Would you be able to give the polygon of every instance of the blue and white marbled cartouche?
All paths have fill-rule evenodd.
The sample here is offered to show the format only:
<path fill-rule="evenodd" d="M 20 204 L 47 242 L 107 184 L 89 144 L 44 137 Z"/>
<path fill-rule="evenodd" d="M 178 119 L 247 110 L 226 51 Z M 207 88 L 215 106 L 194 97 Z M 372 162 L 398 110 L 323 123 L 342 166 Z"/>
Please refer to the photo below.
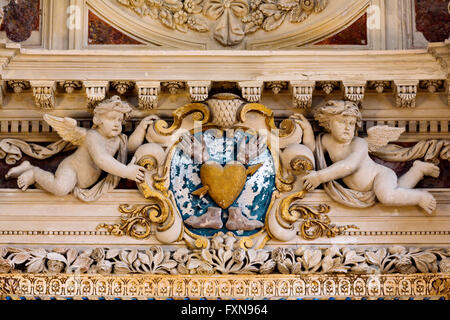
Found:
<path fill-rule="evenodd" d="M 203 186 L 200 177 L 200 169 L 202 164 L 195 164 L 192 158 L 177 147 L 172 158 L 170 170 L 170 189 L 174 194 L 176 205 L 184 220 L 193 215 L 200 216 L 206 213 L 209 207 L 219 207 L 208 194 L 201 198 L 191 193 Z M 246 167 L 260 163 L 264 164 L 252 175 L 247 177 L 244 188 L 231 206 L 241 208 L 243 215 L 249 219 L 264 222 L 266 213 L 275 187 L 275 168 L 273 159 L 267 147 L 260 155 L 252 160 Z M 223 166 L 230 161 L 236 161 L 237 148 L 244 137 L 248 141 L 252 135 L 241 130 L 234 132 L 233 137 L 223 136 L 217 137 L 214 130 L 209 130 L 202 133 L 211 160 L 216 161 Z M 212 229 L 195 229 L 187 225 L 188 229 L 196 234 L 204 236 L 211 236 L 220 231 L 225 232 L 231 231 L 225 228 L 228 216 L 228 209 L 223 209 L 222 214 L 223 228 L 218 230 Z M 239 236 L 246 236 L 257 233 L 260 229 L 249 231 L 232 231 Z M 200 140 L 201 133 L 195 135 Z"/>

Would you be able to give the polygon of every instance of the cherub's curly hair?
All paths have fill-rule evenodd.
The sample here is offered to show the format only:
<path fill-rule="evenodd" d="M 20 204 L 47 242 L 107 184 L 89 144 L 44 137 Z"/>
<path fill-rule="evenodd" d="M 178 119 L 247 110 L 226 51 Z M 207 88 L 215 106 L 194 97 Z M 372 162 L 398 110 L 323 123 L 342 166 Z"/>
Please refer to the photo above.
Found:
<path fill-rule="evenodd" d="M 362 116 L 357 104 L 353 101 L 333 100 L 329 100 L 324 106 L 318 107 L 314 111 L 314 117 L 325 130 L 329 132 L 330 130 L 330 121 L 333 116 L 341 115 L 348 116 L 354 116 L 356 119 L 356 130 L 362 126 Z"/>
<path fill-rule="evenodd" d="M 107 113 L 112 111 L 116 111 L 124 114 L 124 120 L 129 118 L 130 114 L 132 110 L 131 106 L 126 102 L 122 101 L 119 96 L 114 96 L 109 99 L 107 99 L 101 102 L 95 107 L 93 121 L 95 127 L 101 122 L 101 116 Z"/>

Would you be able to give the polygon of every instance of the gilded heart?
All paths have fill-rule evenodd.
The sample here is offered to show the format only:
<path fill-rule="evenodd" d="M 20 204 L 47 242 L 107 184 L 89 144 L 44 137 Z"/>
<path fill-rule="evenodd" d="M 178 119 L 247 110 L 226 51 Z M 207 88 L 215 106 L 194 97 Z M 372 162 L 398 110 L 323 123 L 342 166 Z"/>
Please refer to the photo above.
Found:
<path fill-rule="evenodd" d="M 211 161 L 202 165 L 200 172 L 200 177 L 204 187 L 208 187 L 208 193 L 218 206 L 225 209 L 232 205 L 241 192 L 245 184 L 247 176 L 247 171 L 244 165 L 239 162 L 229 162 L 224 167 L 218 163 L 213 161 Z"/>

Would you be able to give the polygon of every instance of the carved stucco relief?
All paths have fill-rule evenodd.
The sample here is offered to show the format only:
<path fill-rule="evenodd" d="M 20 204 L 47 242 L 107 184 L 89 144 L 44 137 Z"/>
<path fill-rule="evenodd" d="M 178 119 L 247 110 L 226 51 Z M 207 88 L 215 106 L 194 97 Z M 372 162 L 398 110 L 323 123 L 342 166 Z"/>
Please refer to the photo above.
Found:
<path fill-rule="evenodd" d="M 173 46 L 183 48 L 197 48 L 201 47 L 208 48 L 257 49 L 300 45 L 323 39 L 332 34 L 345 28 L 348 24 L 362 15 L 369 4 L 369 0 L 346 1 L 310 0 L 177 0 L 144 0 L 140 1 L 120 0 L 103 0 L 99 1 L 88 1 L 89 7 L 112 25 L 138 38 L 153 44 Z"/>

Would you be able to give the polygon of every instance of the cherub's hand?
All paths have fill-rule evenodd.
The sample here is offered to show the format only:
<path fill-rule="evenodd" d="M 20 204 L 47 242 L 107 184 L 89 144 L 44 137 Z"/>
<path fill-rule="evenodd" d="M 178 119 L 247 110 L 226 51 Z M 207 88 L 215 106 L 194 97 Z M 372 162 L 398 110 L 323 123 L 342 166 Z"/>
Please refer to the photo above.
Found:
<path fill-rule="evenodd" d="M 143 183 L 145 178 L 145 173 L 146 169 L 143 167 L 135 164 L 136 160 L 135 156 L 133 158 L 127 166 L 126 178 L 130 180 L 136 181 L 138 183 Z"/>
<path fill-rule="evenodd" d="M 156 115 L 149 115 L 141 120 L 137 128 L 135 128 L 141 130 L 146 131 L 149 125 L 151 124 L 156 120 L 161 119 Z"/>
<path fill-rule="evenodd" d="M 305 117 L 304 115 L 299 113 L 296 113 L 292 115 L 291 114 L 290 119 L 291 119 L 300 126 L 303 130 L 304 131 L 311 130 L 312 132 L 312 127 L 310 123 Z"/>
<path fill-rule="evenodd" d="M 301 181 L 303 181 L 303 189 L 307 191 L 311 191 L 318 187 L 322 182 L 320 178 L 320 175 L 315 171 L 314 171 L 310 173 L 303 177 L 302 177 Z"/>

